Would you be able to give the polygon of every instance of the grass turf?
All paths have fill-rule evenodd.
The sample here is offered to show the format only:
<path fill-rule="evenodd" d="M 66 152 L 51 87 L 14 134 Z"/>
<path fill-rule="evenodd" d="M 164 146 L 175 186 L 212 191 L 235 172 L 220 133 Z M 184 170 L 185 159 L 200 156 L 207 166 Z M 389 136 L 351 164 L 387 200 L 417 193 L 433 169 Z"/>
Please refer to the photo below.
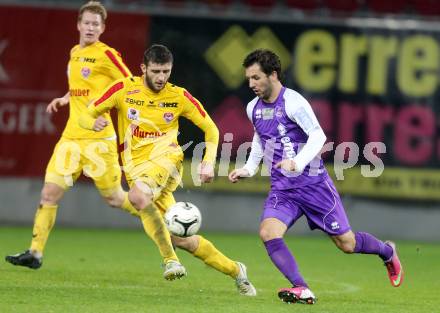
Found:
<path fill-rule="evenodd" d="M 63 313 L 74 312 L 87 313 L 194 312 L 270 312 L 361 313 L 395 313 L 439 313 L 440 267 L 440 246 L 436 244 L 397 242 L 400 255 L 406 274 L 402 287 L 392 288 L 378 257 L 362 255 L 347 256 L 337 250 L 329 240 L 323 237 L 304 237 L 286 236 L 287 243 L 295 255 L 302 272 L 318 299 L 317 305 L 284 304 L 276 297 L 277 288 L 289 286 L 287 282 L 270 262 L 256 234 L 224 234 L 210 233 L 205 236 L 227 255 L 247 264 L 249 277 L 257 288 L 258 296 L 254 298 L 238 296 L 232 279 L 205 266 L 201 261 L 180 250 L 179 255 L 189 275 L 181 281 L 167 282 L 162 277 L 161 260 L 157 250 L 141 230 L 92 230 L 59 228 L 53 231 L 46 250 L 43 267 L 37 270 L 13 266 L 3 261 L 0 262 L 0 312 L 7 313 L 45 312 Z M 31 228 L 0 227 L 0 256 L 23 251 L 28 246 L 31 233 Z"/>

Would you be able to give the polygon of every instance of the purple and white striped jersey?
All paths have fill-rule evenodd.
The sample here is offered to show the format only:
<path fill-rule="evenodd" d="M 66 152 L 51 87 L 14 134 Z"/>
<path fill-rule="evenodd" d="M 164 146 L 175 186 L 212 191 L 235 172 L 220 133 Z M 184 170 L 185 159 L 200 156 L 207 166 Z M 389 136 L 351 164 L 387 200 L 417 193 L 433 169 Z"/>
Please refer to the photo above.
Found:
<path fill-rule="evenodd" d="M 255 129 L 251 152 L 245 167 L 253 177 L 262 158 L 271 173 L 271 190 L 285 190 L 316 183 L 324 179 L 328 175 L 319 154 L 321 149 L 325 142 L 326 138 L 312 109 L 307 100 L 294 90 L 283 87 L 274 103 L 266 103 L 257 97 L 247 104 L 247 114 Z M 273 166 L 284 159 L 293 159 L 297 166 L 297 172 L 289 172 L 281 169 L 277 169 Z"/>

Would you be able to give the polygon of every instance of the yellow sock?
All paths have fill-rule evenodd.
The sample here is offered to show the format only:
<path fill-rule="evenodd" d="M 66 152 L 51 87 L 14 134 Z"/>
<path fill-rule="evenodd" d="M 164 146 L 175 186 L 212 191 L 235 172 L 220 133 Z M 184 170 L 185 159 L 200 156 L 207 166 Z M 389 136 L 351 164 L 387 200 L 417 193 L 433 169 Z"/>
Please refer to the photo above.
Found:
<path fill-rule="evenodd" d="M 58 205 L 40 205 L 36 212 L 35 217 L 33 230 L 32 239 L 30 250 L 36 251 L 42 254 L 48 238 L 50 232 L 53 227 L 55 221 Z"/>
<path fill-rule="evenodd" d="M 171 238 L 161 215 L 158 210 L 150 205 L 146 208 L 140 211 L 140 216 L 144 229 L 147 234 L 155 243 L 159 249 L 160 253 L 164 260 L 164 264 L 171 260 L 179 261 L 177 256 L 172 245 Z"/>
<path fill-rule="evenodd" d="M 124 192 L 124 201 L 122 205 L 121 206 L 122 209 L 126 211 L 135 216 L 140 217 L 139 211 L 137 211 L 131 203 L 128 198 L 128 193 L 126 192 Z"/>
<path fill-rule="evenodd" d="M 221 272 L 234 278 L 239 274 L 239 268 L 236 262 L 230 259 L 224 255 L 209 241 L 203 237 L 199 235 L 199 245 L 197 249 L 193 253 L 194 256 L 202 260 L 206 264 Z"/>

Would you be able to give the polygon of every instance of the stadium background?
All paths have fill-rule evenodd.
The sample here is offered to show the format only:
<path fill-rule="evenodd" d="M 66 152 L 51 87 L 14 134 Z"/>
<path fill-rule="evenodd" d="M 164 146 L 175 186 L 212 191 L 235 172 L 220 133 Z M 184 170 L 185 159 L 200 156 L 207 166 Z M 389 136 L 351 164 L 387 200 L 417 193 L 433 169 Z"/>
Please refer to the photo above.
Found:
<path fill-rule="evenodd" d="M 120 0 L 105 2 L 110 12 L 106 31 L 101 39 L 121 52 L 133 73 L 139 74 L 139 64 L 145 47 L 151 43 L 165 43 L 175 54 L 175 66 L 171 81 L 186 88 L 203 103 L 219 126 L 221 133 L 221 144 L 225 144 L 225 133 L 233 133 L 231 160 L 235 162 L 236 150 L 240 144 L 251 141 L 252 130 L 245 116 L 244 105 L 253 97 L 244 80 L 240 62 L 246 53 L 257 47 L 273 48 L 282 58 L 286 85 L 303 93 L 312 104 L 329 138 L 337 144 L 349 141 L 357 142 L 361 151 L 369 141 L 380 141 L 386 144 L 387 154 L 380 154 L 386 169 L 379 178 L 362 178 L 359 165 L 368 164 L 366 158 L 360 158 L 358 165 L 344 172 L 345 180 L 336 182 L 341 193 L 353 228 L 371 232 L 381 237 L 431 241 L 440 241 L 440 181 L 439 92 L 440 42 L 438 17 L 440 6 L 436 1 L 299 1 L 136 1 Z M 77 42 L 76 20 L 77 8 L 83 1 L 0 1 L 0 225 L 31 225 L 42 182 L 45 167 L 67 119 L 67 109 L 51 117 L 43 112 L 49 100 L 66 92 L 67 84 L 65 75 L 69 49 Z M 256 232 L 259 216 L 268 186 L 267 177 L 249 180 L 237 185 L 229 185 L 222 176 L 212 185 L 194 189 L 190 177 L 190 166 L 186 167 L 185 185 L 176 194 L 176 199 L 192 201 L 201 208 L 204 219 L 203 231 Z M 139 228 L 138 223 L 129 216 L 105 206 L 92 184 L 82 179 L 62 200 L 56 226 Z M 193 142 L 185 157 L 190 161 L 192 148 L 201 140 L 201 132 L 182 120 L 181 144 Z M 303 220 L 290 231 L 297 234 L 310 234 Z M 330 153 L 325 157 L 328 168 L 334 175 L 334 154 Z"/>

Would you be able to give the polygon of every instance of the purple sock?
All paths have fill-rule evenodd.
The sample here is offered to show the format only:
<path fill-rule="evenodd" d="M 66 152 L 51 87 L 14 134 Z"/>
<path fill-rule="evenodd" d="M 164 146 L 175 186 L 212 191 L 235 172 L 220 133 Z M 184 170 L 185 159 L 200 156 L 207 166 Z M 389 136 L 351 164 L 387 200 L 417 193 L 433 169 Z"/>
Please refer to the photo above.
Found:
<path fill-rule="evenodd" d="M 356 244 L 355 246 L 354 253 L 369 254 L 375 254 L 382 258 L 384 261 L 388 260 L 392 257 L 393 251 L 391 247 L 383 242 L 379 240 L 372 235 L 368 233 L 362 232 L 356 232 L 355 235 Z"/>
<path fill-rule="evenodd" d="M 293 286 L 301 286 L 308 287 L 308 286 L 301 275 L 299 271 L 298 266 L 293 256 L 284 242 L 283 238 L 276 238 L 271 240 L 264 242 L 267 252 L 270 257 L 272 261 L 282 274 L 291 282 Z"/>

